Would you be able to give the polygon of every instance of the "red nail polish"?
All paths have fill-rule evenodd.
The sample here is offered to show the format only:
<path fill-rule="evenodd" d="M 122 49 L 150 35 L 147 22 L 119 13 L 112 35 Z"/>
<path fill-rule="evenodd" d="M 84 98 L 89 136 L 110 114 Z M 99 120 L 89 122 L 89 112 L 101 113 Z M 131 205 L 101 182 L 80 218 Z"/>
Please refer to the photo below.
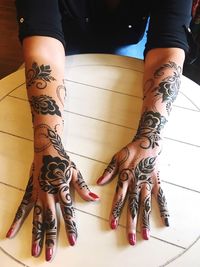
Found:
<path fill-rule="evenodd" d="M 76 239 L 74 235 L 69 235 L 69 239 L 68 237 L 70 245 L 73 246 L 75 245 L 76 241 Z"/>
<path fill-rule="evenodd" d="M 150 234 L 149 235 L 149 230 L 145 228 L 142 230 L 142 235 L 144 240 L 149 240 Z"/>
<path fill-rule="evenodd" d="M 52 257 L 53 253 L 53 249 L 51 248 L 47 248 L 46 253 L 46 261 L 50 261 Z"/>
<path fill-rule="evenodd" d="M 99 199 L 99 195 L 98 197 L 95 193 L 89 192 L 89 196 L 96 200 L 97 199 Z"/>
<path fill-rule="evenodd" d="M 130 233 L 129 232 L 128 237 L 129 244 L 134 246 L 136 243 L 136 234 Z"/>
<path fill-rule="evenodd" d="M 11 227 L 8 232 L 7 231 L 6 237 L 9 238 L 11 237 L 14 231 L 15 230 Z"/>
<path fill-rule="evenodd" d="M 104 177 L 102 176 L 97 180 L 97 184 L 101 184 L 102 180 L 103 182 Z"/>
<path fill-rule="evenodd" d="M 118 224 L 117 225 L 117 220 L 116 219 L 112 219 L 111 222 L 110 227 L 111 225 L 111 229 L 115 230 L 116 229 Z"/>
<path fill-rule="evenodd" d="M 37 257 L 38 256 L 40 251 L 39 247 L 40 246 L 36 243 L 32 245 L 32 256 Z"/>

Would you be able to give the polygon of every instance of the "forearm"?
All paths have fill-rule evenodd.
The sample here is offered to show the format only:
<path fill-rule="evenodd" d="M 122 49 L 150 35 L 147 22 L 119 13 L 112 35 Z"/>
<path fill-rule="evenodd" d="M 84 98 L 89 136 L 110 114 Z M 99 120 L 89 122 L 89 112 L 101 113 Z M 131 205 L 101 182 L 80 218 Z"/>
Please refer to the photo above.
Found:
<path fill-rule="evenodd" d="M 184 60 L 184 51 L 180 49 L 176 48 L 162 48 L 158 49 L 154 49 L 148 52 L 145 60 L 143 85 L 144 91 L 144 96 L 141 117 L 138 129 L 136 136 L 134 140 L 139 139 L 143 139 L 144 143 L 143 148 L 154 148 L 158 143 L 163 133 L 163 130 L 168 120 L 171 110 L 173 104 L 178 94 L 180 86 L 181 80 L 182 69 Z"/>
<path fill-rule="evenodd" d="M 46 37 L 32 37 L 24 40 L 23 47 L 25 62 L 25 68 L 27 92 L 33 118 L 34 138 L 34 144 L 35 152 L 41 152 L 50 145 L 50 133 L 52 131 L 62 137 L 63 127 L 63 116 L 65 92 L 65 88 L 63 83 L 64 75 L 64 50 L 61 43 L 55 39 Z"/>

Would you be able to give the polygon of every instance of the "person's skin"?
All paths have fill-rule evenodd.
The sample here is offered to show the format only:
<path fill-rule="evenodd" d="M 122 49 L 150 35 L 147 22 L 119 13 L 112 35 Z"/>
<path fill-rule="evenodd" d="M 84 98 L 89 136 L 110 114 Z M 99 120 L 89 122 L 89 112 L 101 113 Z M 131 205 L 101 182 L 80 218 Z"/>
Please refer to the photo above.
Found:
<path fill-rule="evenodd" d="M 44 236 L 46 236 L 46 260 L 50 261 L 55 254 L 57 234 L 56 202 L 60 204 L 70 245 L 74 245 L 77 238 L 77 230 L 75 222 L 70 186 L 72 185 L 86 201 L 95 201 L 100 198 L 90 191 L 76 167 L 70 160 L 63 147 L 63 105 L 66 92 L 63 82 L 64 74 L 64 50 L 62 44 L 55 38 L 34 36 L 26 38 L 23 43 L 23 47 L 26 70 L 27 91 L 33 118 L 34 140 L 34 158 L 29 181 L 23 198 L 7 236 L 11 238 L 15 236 L 29 212 L 34 206 L 33 224 L 32 255 L 37 256 L 41 253 Z M 128 196 L 127 234 L 130 245 L 136 244 L 136 227 L 139 202 L 141 202 L 143 215 L 142 230 L 144 239 L 149 239 L 149 217 L 151 206 L 151 193 L 155 194 L 160 206 L 161 214 L 164 223 L 168 226 L 168 212 L 164 195 L 160 185 L 158 157 L 161 149 L 163 130 L 170 113 L 171 106 L 177 95 L 180 84 L 180 79 L 184 58 L 183 50 L 176 48 L 151 49 L 147 54 L 145 61 L 144 78 L 144 101 L 138 130 L 133 140 L 114 156 L 108 167 L 98 181 L 101 186 L 118 174 L 117 188 L 113 203 L 110 219 L 111 228 L 115 229 L 118 224 L 120 215 L 126 196 Z"/>
<path fill-rule="evenodd" d="M 136 230 L 139 208 L 140 207 L 142 213 L 141 232 L 143 239 L 148 240 L 150 236 L 150 227 L 149 218 L 151 210 L 151 195 L 153 193 L 159 205 L 161 217 L 165 226 L 169 226 L 169 216 L 166 199 L 161 186 L 161 177 L 159 177 L 159 155 L 162 149 L 163 132 L 169 117 L 172 105 L 176 98 L 179 90 L 183 65 L 185 54 L 183 50 L 178 48 L 157 48 L 149 51 L 145 59 L 144 70 L 144 80 L 143 84 L 144 92 L 144 98 L 140 121 L 136 135 L 131 142 L 114 155 L 110 163 L 103 173 L 102 177 L 98 178 L 97 184 L 102 185 L 110 181 L 114 176 L 118 175 L 118 179 L 116 191 L 114 196 L 110 218 L 110 225 L 112 229 L 116 229 L 118 225 L 121 212 L 127 197 L 128 201 L 127 224 L 127 237 L 130 244 L 135 246 L 136 242 Z"/>
<path fill-rule="evenodd" d="M 77 237 L 77 231 L 70 187 L 73 186 L 84 200 L 89 201 L 95 201 L 99 199 L 97 195 L 91 192 L 82 177 L 81 173 L 71 161 L 66 152 L 63 145 L 63 119 L 64 99 L 66 95 L 66 90 L 63 83 L 64 75 L 64 63 L 65 55 L 63 46 L 60 41 L 53 38 L 36 36 L 26 38 L 23 42 L 23 51 L 25 63 L 25 68 L 27 92 L 33 119 L 34 141 L 34 158 L 30 173 L 30 178 L 23 198 L 10 229 L 7 234 L 7 238 L 12 238 L 18 231 L 29 212 L 33 207 L 32 255 L 37 257 L 40 253 L 43 245 L 43 239 L 45 239 L 46 253 L 46 260 L 50 261 L 55 254 L 57 238 L 57 228 L 56 203 L 60 204 L 61 209 L 65 224 L 67 234 L 70 245 L 75 245 Z"/>

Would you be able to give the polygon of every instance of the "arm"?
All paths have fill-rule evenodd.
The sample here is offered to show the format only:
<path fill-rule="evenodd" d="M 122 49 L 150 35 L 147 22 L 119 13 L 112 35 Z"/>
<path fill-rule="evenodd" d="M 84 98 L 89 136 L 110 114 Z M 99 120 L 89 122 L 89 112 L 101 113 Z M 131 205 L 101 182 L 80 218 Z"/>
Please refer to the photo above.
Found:
<path fill-rule="evenodd" d="M 172 105 L 177 96 L 180 84 L 182 66 L 184 59 L 184 50 L 176 48 L 160 48 L 150 50 L 147 55 L 145 61 L 143 88 L 144 88 L 144 97 L 140 120 L 137 132 L 131 143 L 130 143 L 117 153 L 114 156 L 97 183 L 101 185 L 109 181 L 114 176 L 118 173 L 118 182 L 110 216 L 110 224 L 112 229 L 116 229 L 118 224 L 120 215 L 127 195 L 128 195 L 127 235 L 128 240 L 131 245 L 136 245 L 136 229 L 139 207 L 141 204 L 142 212 L 142 221 L 141 226 L 143 239 L 149 239 L 150 227 L 149 219 L 151 208 L 151 194 L 154 194 L 159 206 L 164 225 L 169 226 L 167 203 L 161 185 L 159 174 L 158 160 L 161 149 L 162 138 L 164 129 L 169 117 Z"/>
<path fill-rule="evenodd" d="M 91 192 L 84 181 L 81 174 L 77 169 L 75 165 L 70 159 L 65 150 L 63 144 L 63 123 L 64 101 L 66 94 L 66 90 L 63 82 L 64 76 L 64 61 L 65 57 L 63 45 L 56 39 L 48 37 L 36 36 L 24 39 L 23 44 L 23 48 L 25 63 L 25 68 L 27 92 L 33 119 L 34 143 L 34 157 L 28 184 L 23 198 L 7 236 L 12 237 L 16 234 L 31 209 L 34 208 L 33 216 L 32 247 L 32 255 L 37 256 L 41 253 L 44 236 L 45 233 L 46 237 L 45 243 L 46 249 L 46 260 L 50 261 L 55 254 L 57 238 L 57 226 L 56 205 L 57 201 L 60 205 L 69 242 L 73 247 L 77 238 L 77 230 L 73 205 L 70 193 L 70 185 L 72 184 L 84 200 L 91 201 L 97 200 L 98 196 Z"/>

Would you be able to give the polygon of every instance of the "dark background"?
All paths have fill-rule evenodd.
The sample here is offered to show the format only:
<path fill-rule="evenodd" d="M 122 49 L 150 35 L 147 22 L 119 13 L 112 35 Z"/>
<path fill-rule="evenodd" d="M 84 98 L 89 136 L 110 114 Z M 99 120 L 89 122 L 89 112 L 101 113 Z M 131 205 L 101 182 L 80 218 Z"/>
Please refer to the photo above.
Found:
<path fill-rule="evenodd" d="M 16 13 L 15 9 L 14 0 L 0 0 L 0 79 L 8 75 L 14 71 L 18 69 L 23 62 L 22 49 L 18 39 L 18 28 L 16 20 Z M 143 58 L 143 51 L 146 39 L 145 35 L 144 38 L 137 45 L 133 45 L 124 47 L 116 54 L 132 56 L 138 58 Z M 183 74 L 197 83 L 200 84 L 200 56 L 193 64 L 189 64 L 185 63 Z"/>

